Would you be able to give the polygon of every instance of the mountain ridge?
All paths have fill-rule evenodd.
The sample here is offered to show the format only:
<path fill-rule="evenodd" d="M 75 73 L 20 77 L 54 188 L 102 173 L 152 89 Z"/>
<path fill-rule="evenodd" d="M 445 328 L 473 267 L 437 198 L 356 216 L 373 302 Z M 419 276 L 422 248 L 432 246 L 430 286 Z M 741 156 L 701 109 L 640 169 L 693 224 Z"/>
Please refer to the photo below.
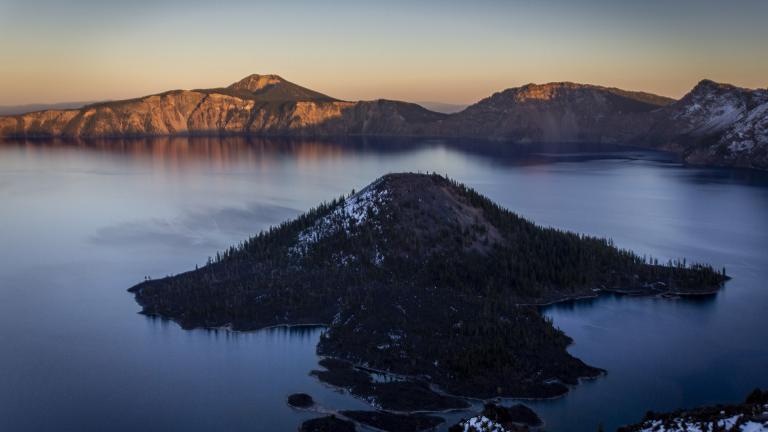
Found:
<path fill-rule="evenodd" d="M 431 111 L 417 104 L 392 100 L 344 101 L 300 86 L 273 74 L 261 75 L 253 74 L 223 88 L 172 91 L 131 99 L 90 104 L 79 109 L 49 110 L 11 116 L 0 116 L 0 137 L 19 138 L 78 137 L 89 138 L 179 135 L 248 135 L 309 137 L 350 135 L 467 138 L 503 140 L 518 144 L 541 142 L 589 142 L 638 145 L 678 153 L 687 163 L 768 169 L 768 90 L 742 88 L 703 79 L 679 101 L 653 94 L 594 85 L 563 82 L 525 85 L 497 92 L 460 111 L 448 114 Z"/>

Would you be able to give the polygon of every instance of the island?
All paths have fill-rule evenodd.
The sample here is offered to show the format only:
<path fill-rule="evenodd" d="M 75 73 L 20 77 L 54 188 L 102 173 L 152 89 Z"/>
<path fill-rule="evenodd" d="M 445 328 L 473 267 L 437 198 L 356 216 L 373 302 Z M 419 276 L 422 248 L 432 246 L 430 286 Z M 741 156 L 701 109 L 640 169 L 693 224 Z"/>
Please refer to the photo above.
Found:
<path fill-rule="evenodd" d="M 307 409 L 313 407 L 315 403 L 313 399 L 309 394 L 303 393 L 296 393 L 288 396 L 287 401 L 288 405 L 294 408 L 301 409 Z"/>
<path fill-rule="evenodd" d="M 437 174 L 387 174 L 361 190 L 322 204 L 295 219 L 270 228 L 218 254 L 200 269 L 161 279 L 144 281 L 130 289 L 144 314 L 172 319 L 185 328 L 220 328 L 254 330 L 272 326 L 322 323 L 327 327 L 318 344 L 317 353 L 330 359 L 318 376 L 337 386 L 351 388 L 367 400 L 404 411 L 448 409 L 465 406 L 456 397 L 487 399 L 501 397 L 547 398 L 562 395 L 582 377 L 595 377 L 604 372 L 568 354 L 567 348 L 572 340 L 540 313 L 541 305 L 617 292 L 641 295 L 698 295 L 715 293 L 729 277 L 707 265 L 657 261 L 614 246 L 613 241 L 536 225 L 497 204 L 468 187 Z M 405 406 L 390 406 L 396 402 L 385 395 L 394 388 L 367 382 L 360 372 L 378 371 L 402 378 L 391 383 L 417 389 L 423 395 Z"/>

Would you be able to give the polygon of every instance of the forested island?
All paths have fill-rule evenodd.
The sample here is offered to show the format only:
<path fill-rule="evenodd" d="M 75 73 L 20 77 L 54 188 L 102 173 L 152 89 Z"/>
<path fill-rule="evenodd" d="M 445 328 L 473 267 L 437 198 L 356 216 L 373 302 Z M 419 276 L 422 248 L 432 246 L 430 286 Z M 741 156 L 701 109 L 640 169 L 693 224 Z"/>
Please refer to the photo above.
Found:
<path fill-rule="evenodd" d="M 144 281 L 130 289 L 145 314 L 173 319 L 184 328 L 227 328 L 235 330 L 253 330 L 275 325 L 322 324 L 328 327 L 316 350 L 338 362 L 412 377 L 417 387 L 429 391 L 435 385 L 449 395 L 483 398 L 497 397 L 552 397 L 562 394 L 581 377 L 595 377 L 602 372 L 567 353 L 571 339 L 539 313 L 539 305 L 615 291 L 650 295 L 665 294 L 688 295 L 716 292 L 728 277 L 709 266 L 680 262 L 663 264 L 616 247 L 612 241 L 535 225 L 467 187 L 437 174 L 388 174 L 362 190 L 320 205 L 295 219 L 265 231 L 217 255 L 199 269 L 163 279 Z M 348 381 L 342 365 L 340 374 L 325 377 L 341 386 L 359 385 L 361 395 L 376 404 L 389 389 Z M 453 398 L 436 398 L 427 394 L 433 409 L 437 405 L 459 406 Z M 406 409 L 419 410 L 419 399 Z"/>

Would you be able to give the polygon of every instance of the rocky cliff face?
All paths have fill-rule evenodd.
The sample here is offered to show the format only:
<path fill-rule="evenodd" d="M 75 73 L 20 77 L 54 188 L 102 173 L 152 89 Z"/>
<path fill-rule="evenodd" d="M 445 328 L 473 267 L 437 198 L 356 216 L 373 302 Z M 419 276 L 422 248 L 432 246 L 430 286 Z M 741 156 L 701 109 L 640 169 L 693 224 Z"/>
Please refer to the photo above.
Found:
<path fill-rule="evenodd" d="M 118 137 L 164 135 L 196 135 L 246 134 L 268 136 L 328 136 L 361 135 L 468 137 L 527 142 L 597 142 L 633 144 L 678 152 L 688 163 L 736 166 L 768 169 L 768 90 L 750 90 L 704 80 L 679 101 L 650 94 L 596 86 L 570 83 L 531 84 L 499 92 L 455 114 L 435 113 L 415 104 L 386 100 L 350 102 L 339 100 L 289 82 L 276 75 L 251 75 L 225 88 L 173 91 L 131 100 L 94 104 L 75 110 L 50 110 L 0 118 L 0 137 Z"/>

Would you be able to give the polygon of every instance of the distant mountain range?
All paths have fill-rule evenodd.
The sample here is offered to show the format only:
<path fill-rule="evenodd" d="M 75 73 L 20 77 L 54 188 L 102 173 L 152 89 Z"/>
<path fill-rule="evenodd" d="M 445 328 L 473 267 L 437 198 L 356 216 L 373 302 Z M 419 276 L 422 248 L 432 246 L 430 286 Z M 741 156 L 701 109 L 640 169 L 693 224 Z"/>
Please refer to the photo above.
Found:
<path fill-rule="evenodd" d="M 469 104 L 457 104 L 440 102 L 430 101 L 418 101 L 417 104 L 430 110 L 433 111 L 446 114 L 451 114 L 459 112 L 467 108 Z"/>
<path fill-rule="evenodd" d="M 0 116 L 20 115 L 37 111 L 71 109 L 79 109 L 86 105 L 94 103 L 92 100 L 88 102 L 68 102 L 41 104 L 8 105 L 4 105 L 0 106 Z"/>
<path fill-rule="evenodd" d="M 245 134 L 267 136 L 293 136 L 306 137 L 351 135 L 461 137 L 484 138 L 522 143 L 543 142 L 598 142 L 631 144 L 677 152 L 688 163 L 768 169 L 768 89 L 752 90 L 703 80 L 679 101 L 652 94 L 576 83 L 531 84 L 501 91 L 451 115 L 429 110 L 417 104 L 383 99 L 357 102 L 343 101 L 294 84 L 276 75 L 251 75 L 225 88 L 171 91 L 135 99 L 91 104 L 78 109 L 52 109 L 19 115 L 0 117 L 0 136 L 21 138 L 56 137 L 125 137 L 136 136 Z M 455 107 L 436 107 L 442 111 L 452 112 Z"/>

